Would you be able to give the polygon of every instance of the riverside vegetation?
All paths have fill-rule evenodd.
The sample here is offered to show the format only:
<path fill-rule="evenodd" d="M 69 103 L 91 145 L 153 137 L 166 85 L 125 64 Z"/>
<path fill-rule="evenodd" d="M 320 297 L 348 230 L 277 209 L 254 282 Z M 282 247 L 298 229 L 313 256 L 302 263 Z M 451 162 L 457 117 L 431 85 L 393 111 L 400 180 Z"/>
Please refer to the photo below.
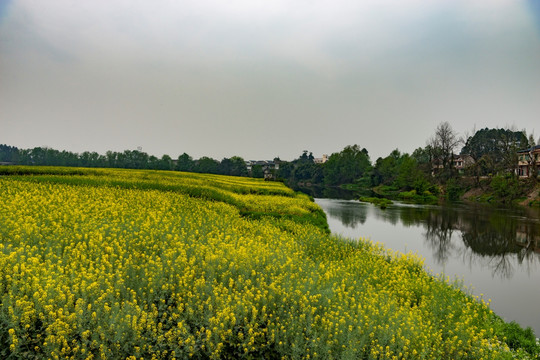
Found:
<path fill-rule="evenodd" d="M 537 358 L 539 348 L 530 329 L 524 330 L 515 324 L 506 324 L 490 310 L 488 301 L 468 295 L 456 281 L 427 273 L 416 255 L 395 253 L 369 241 L 344 239 L 329 234 L 324 212 L 306 196 L 297 194 L 280 183 L 245 178 L 162 171 L 32 167 L 0 167 L 0 315 L 0 357 L 8 359 L 175 359 L 298 358 L 411 359 L 494 359 Z"/>
<path fill-rule="evenodd" d="M 508 129 L 482 129 L 474 132 L 473 136 L 459 137 L 448 122 L 439 125 L 425 147 L 417 148 L 412 154 L 402 153 L 396 148 L 386 158 L 379 157 L 372 164 L 368 150 L 357 145 L 347 146 L 341 151 L 331 154 L 324 163 L 306 150 L 294 161 L 283 161 L 276 157 L 272 162 L 250 163 L 249 170 L 247 164 L 242 157 L 236 156 L 219 161 L 206 156 L 196 160 L 184 152 L 174 161 L 168 154 L 159 158 L 138 150 L 126 150 L 122 152 L 107 151 L 105 155 L 86 151 L 80 154 L 43 147 L 23 150 L 0 143 L 0 164 L 71 166 L 75 167 L 171 170 L 200 173 L 279 179 L 290 187 L 314 194 L 322 187 L 324 192 L 336 192 L 340 187 L 370 198 L 370 202 L 381 202 L 372 197 L 422 204 L 434 204 L 447 200 L 453 201 L 465 199 L 501 204 L 517 203 L 529 206 L 540 206 L 540 184 L 537 179 L 538 172 L 531 167 L 531 175 L 526 181 L 518 178 L 518 151 L 535 146 L 540 140 L 535 141 L 532 134 L 527 138 L 525 130 L 519 131 Z M 461 156 L 456 156 L 456 152 L 462 144 Z M 388 201 L 381 206 L 388 206 Z"/>

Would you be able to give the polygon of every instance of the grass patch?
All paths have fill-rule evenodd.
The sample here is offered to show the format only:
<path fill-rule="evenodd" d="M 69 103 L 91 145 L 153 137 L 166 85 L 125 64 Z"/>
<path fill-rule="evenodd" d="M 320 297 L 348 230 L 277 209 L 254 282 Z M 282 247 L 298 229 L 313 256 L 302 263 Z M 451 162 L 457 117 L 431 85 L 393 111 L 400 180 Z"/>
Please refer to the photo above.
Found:
<path fill-rule="evenodd" d="M 381 209 L 385 209 L 394 202 L 390 200 L 385 198 L 369 197 L 361 197 L 360 196 L 359 201 L 364 202 L 371 203 L 381 208 Z"/>

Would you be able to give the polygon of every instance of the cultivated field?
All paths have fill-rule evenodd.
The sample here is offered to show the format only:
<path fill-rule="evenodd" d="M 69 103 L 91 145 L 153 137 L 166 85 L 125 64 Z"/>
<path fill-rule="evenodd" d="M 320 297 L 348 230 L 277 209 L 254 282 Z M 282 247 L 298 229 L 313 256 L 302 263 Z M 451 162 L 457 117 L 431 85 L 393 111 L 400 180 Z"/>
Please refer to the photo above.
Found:
<path fill-rule="evenodd" d="M 328 234 L 324 213 L 307 196 L 299 195 L 279 183 L 240 178 L 173 172 L 126 170 L 11 167 L 2 169 L 0 180 L 0 358 L 146 359 L 223 358 L 479 359 L 509 358 L 513 355 L 501 335 L 502 323 L 482 300 L 474 299 L 446 281 L 439 281 L 422 270 L 422 260 L 412 255 L 395 254 L 367 241 L 341 239 Z"/>

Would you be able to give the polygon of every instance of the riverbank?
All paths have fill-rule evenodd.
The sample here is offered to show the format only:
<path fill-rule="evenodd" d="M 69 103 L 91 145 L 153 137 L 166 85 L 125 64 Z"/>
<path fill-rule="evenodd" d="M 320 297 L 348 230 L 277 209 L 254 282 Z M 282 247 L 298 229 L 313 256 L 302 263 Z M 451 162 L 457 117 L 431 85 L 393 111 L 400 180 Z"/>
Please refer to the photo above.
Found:
<path fill-rule="evenodd" d="M 503 205 L 518 205 L 522 206 L 540 208 L 540 181 L 535 181 L 531 179 L 519 179 L 513 176 L 496 176 L 492 178 L 484 178 L 462 177 L 453 179 L 442 185 L 432 186 L 431 191 L 427 190 L 421 193 L 414 190 L 399 189 L 391 186 L 382 185 L 372 188 L 365 188 L 356 184 L 345 184 L 340 188 L 356 193 L 353 197 L 362 201 L 378 204 L 384 199 L 391 201 L 398 201 L 415 204 L 436 204 L 448 201 L 465 201 Z"/>
<path fill-rule="evenodd" d="M 96 357 L 118 359 L 130 356 L 168 358 L 373 358 L 505 359 L 514 357 L 533 358 L 539 350 L 527 331 L 501 320 L 483 299 L 470 296 L 454 280 L 438 279 L 424 271 L 420 257 L 393 252 L 366 240 L 351 240 L 328 234 L 320 222 L 321 207 L 280 184 L 250 179 L 176 172 L 93 169 L 67 173 L 61 168 L 32 169 L 26 172 L 0 177 L 0 237 L 0 270 L 4 275 L 0 280 L 0 355 L 13 358 Z"/>
<path fill-rule="evenodd" d="M 459 187 L 455 191 L 460 193 L 460 199 L 468 201 L 484 203 L 508 205 L 518 205 L 528 207 L 540 208 L 540 182 L 529 179 L 517 179 L 514 177 L 505 177 L 502 176 L 491 179 L 464 179 L 455 187 Z"/>

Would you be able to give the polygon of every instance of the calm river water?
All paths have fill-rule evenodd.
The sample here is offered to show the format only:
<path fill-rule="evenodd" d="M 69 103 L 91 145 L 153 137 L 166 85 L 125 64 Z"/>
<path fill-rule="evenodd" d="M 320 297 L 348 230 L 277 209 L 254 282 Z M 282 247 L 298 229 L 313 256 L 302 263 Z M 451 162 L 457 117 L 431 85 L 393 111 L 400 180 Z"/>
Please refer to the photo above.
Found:
<path fill-rule="evenodd" d="M 326 212 L 331 232 L 351 238 L 365 238 L 380 243 L 395 251 L 416 253 L 425 258 L 425 269 L 434 273 L 443 273 L 451 278 L 460 278 L 472 294 L 482 296 L 486 301 L 491 298 L 491 308 L 507 321 L 515 321 L 525 327 L 530 326 L 540 337 L 540 210 L 521 209 L 499 209 L 487 206 L 463 204 L 448 206 L 427 206 L 394 203 L 384 211 L 373 205 L 351 200 L 321 199 L 315 200 Z"/>

